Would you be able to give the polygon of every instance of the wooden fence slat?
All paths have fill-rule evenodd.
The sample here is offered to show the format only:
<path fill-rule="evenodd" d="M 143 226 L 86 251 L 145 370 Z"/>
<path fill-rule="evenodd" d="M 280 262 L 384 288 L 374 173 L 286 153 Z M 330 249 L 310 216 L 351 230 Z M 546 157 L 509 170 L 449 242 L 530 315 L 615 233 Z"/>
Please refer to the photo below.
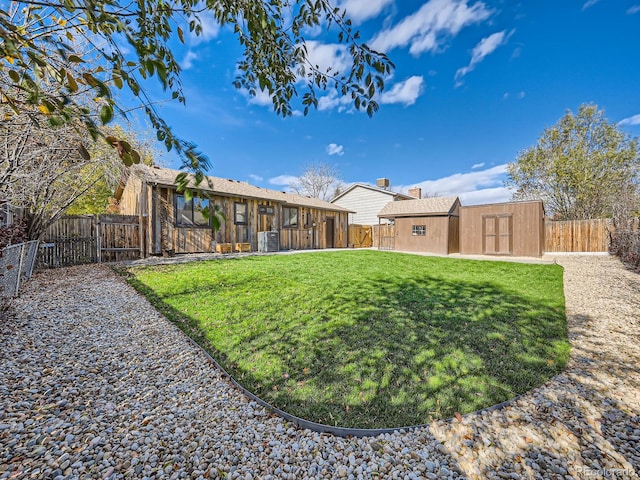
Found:
<path fill-rule="evenodd" d="M 143 251 L 141 228 L 142 222 L 138 216 L 124 215 L 79 215 L 62 217 L 52 224 L 45 233 L 38 256 L 37 268 L 47 268 L 80 264 L 130 260 L 140 258 Z"/>
<path fill-rule="evenodd" d="M 613 223 L 611 219 L 593 219 L 589 220 L 551 221 L 545 221 L 545 252 L 607 252 L 609 247 L 610 232 L 613 228 Z"/>

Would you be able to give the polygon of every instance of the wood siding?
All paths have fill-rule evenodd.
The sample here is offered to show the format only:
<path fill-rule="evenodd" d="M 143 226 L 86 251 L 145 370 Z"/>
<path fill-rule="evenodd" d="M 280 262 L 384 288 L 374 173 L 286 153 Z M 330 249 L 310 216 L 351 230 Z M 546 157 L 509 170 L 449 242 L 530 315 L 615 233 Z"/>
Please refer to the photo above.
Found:
<path fill-rule="evenodd" d="M 508 203 L 471 206 L 463 206 L 460 210 L 460 254 L 531 256 L 541 256 L 544 252 L 544 213 L 542 202 L 512 202 Z"/>
<path fill-rule="evenodd" d="M 191 253 L 214 252 L 216 244 L 229 244 L 233 246 L 240 243 L 249 244 L 250 251 L 258 251 L 258 232 L 267 231 L 279 231 L 280 250 L 299 249 L 318 249 L 327 248 L 327 226 L 333 218 L 333 241 L 336 248 L 347 248 L 347 237 L 348 221 L 347 212 L 331 211 L 285 204 L 261 199 L 211 195 L 210 204 L 219 208 L 226 218 L 215 233 L 211 227 L 181 226 L 176 224 L 175 203 L 176 189 L 165 187 L 156 187 L 133 181 L 129 192 L 129 183 L 124 190 L 121 203 L 121 212 L 125 213 L 128 208 L 144 208 L 146 203 L 148 214 L 146 244 L 147 251 L 152 254 L 171 253 Z M 298 225 L 294 227 L 282 227 L 282 213 L 284 207 L 298 208 Z M 235 203 L 243 203 L 247 205 L 247 220 L 246 225 L 235 224 Z M 273 215 L 261 214 L 259 207 L 273 207 Z M 133 200 L 136 194 L 142 199 L 137 202 Z"/>
<path fill-rule="evenodd" d="M 459 216 L 450 216 L 449 219 L 448 245 L 448 253 L 459 253 L 460 249 L 459 226 Z M 457 212 L 460 209 L 456 209 Z"/>
<path fill-rule="evenodd" d="M 449 232 L 450 218 L 447 216 L 431 216 L 427 217 L 401 217 L 395 219 L 395 250 L 400 251 L 445 254 L 449 254 Z M 413 235 L 413 225 L 418 226 L 425 226 L 425 235 Z"/>
<path fill-rule="evenodd" d="M 393 192 L 381 192 L 358 186 L 345 194 L 333 203 L 341 207 L 357 213 L 349 214 L 349 223 L 363 225 L 378 225 L 378 214 L 387 203 L 394 200 L 394 196 Z M 383 219 L 384 224 L 389 220 Z"/>
<path fill-rule="evenodd" d="M 129 215 L 141 215 L 147 211 L 143 203 L 143 198 L 142 194 L 143 190 L 143 183 L 141 179 L 136 176 L 131 175 L 126 184 L 119 202 L 119 206 L 120 212 L 125 212 Z"/>

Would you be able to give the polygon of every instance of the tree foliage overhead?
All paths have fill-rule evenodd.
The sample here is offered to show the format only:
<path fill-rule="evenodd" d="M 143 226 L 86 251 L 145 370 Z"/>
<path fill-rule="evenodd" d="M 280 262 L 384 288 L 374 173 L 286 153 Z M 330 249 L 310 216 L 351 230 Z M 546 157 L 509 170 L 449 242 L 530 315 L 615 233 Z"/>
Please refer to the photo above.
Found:
<path fill-rule="evenodd" d="M 640 152 L 637 139 L 633 139 L 618 129 L 617 125 L 609 122 L 602 111 L 596 105 L 582 104 L 576 115 L 569 111 L 553 126 L 544 130 L 536 145 L 519 154 L 515 162 L 509 164 L 507 170 L 509 176 L 506 185 L 515 189 L 514 200 L 539 199 L 544 201 L 547 214 L 560 220 L 600 218 L 613 216 L 619 208 L 638 209 L 640 170 Z"/>
<path fill-rule="evenodd" d="M 98 125 L 109 123 L 116 115 L 125 113 L 127 107 L 118 103 L 116 90 L 125 90 L 134 97 L 149 119 L 160 141 L 170 150 L 178 151 L 185 167 L 196 173 L 196 179 L 200 181 L 209 164 L 208 158 L 197 150 L 194 144 L 177 137 L 158 113 L 143 87 L 144 80 L 155 77 L 174 100 L 185 103 L 180 80 L 180 68 L 168 43 L 173 37 L 184 43 L 185 29 L 196 35 L 203 33 L 199 15 L 206 11 L 212 13 L 218 23 L 234 31 L 244 51 L 238 65 L 239 74 L 234 83 L 254 94 L 259 90 L 266 90 L 272 97 L 275 111 L 284 116 L 292 115 L 294 97 L 298 96 L 306 112 L 318 104 L 317 91 L 335 87 L 340 94 L 350 96 L 355 107 L 371 115 L 379 108 L 374 98 L 384 87 L 384 78 L 394 67 L 385 55 L 376 52 L 360 41 L 344 11 L 333 7 L 329 0 L 189 0 L 120 2 L 116 0 L 26 0 L 0 4 L 0 71 L 4 71 L 0 85 L 1 101 L 17 114 L 28 112 L 36 122 L 43 116 L 54 126 L 77 121 L 94 137 L 99 135 Z M 343 72 L 322 69 L 310 61 L 305 44 L 305 32 L 319 25 L 336 33 L 337 40 L 347 46 L 352 60 L 349 71 Z M 89 106 L 77 100 L 76 93 L 90 91 L 96 105 Z M 89 51 L 78 52 L 77 45 L 87 43 L 93 48 Z M 56 88 L 42 89 L 43 82 Z"/>

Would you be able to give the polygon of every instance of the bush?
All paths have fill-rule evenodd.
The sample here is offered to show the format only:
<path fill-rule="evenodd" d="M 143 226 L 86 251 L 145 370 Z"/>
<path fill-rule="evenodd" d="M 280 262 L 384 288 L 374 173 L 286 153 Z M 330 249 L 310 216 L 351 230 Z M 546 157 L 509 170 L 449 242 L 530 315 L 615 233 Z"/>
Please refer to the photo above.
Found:
<path fill-rule="evenodd" d="M 11 245 L 28 241 L 27 228 L 26 220 L 18 219 L 8 226 L 4 227 L 0 227 L 0 249 Z"/>
<path fill-rule="evenodd" d="M 611 233 L 610 253 L 619 257 L 624 264 L 636 271 L 640 271 L 640 222 L 636 218 L 634 221 L 628 222 L 624 228 L 618 228 Z"/>

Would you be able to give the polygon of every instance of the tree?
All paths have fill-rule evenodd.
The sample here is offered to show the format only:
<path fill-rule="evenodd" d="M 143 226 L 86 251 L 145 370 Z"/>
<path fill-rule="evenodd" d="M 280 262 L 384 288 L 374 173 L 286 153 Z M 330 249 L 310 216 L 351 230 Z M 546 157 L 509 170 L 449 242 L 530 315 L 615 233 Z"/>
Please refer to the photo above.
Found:
<path fill-rule="evenodd" d="M 298 194 L 324 200 L 329 200 L 337 195 L 336 192 L 340 191 L 343 184 L 339 177 L 339 171 L 334 166 L 324 163 L 312 163 L 304 168 L 303 172 L 294 182 L 290 183 L 290 187 Z"/>
<path fill-rule="evenodd" d="M 84 179 L 90 174 L 96 176 L 96 180 L 83 194 L 73 201 L 64 213 L 69 215 L 90 214 L 118 213 L 118 206 L 114 198 L 115 191 L 122 180 L 125 168 L 124 164 L 118 161 L 118 157 L 114 149 L 104 142 L 97 142 L 92 143 L 88 150 L 89 156 L 95 162 L 82 168 L 78 173 Z M 107 137 L 123 139 L 141 154 L 141 163 L 148 165 L 154 165 L 161 157 L 161 153 L 156 148 L 156 144 L 147 136 L 135 133 L 130 130 L 126 131 L 121 125 L 105 126 L 101 129 Z M 93 164 L 97 164 L 95 170 Z"/>
<path fill-rule="evenodd" d="M 580 106 L 577 115 L 568 110 L 555 126 L 545 129 L 537 144 L 519 154 L 515 162 L 509 164 L 507 168 L 508 178 L 506 185 L 516 190 L 513 196 L 515 200 L 530 199 L 540 199 L 544 201 L 547 214 L 559 220 L 611 217 L 622 201 L 627 202 L 631 200 L 638 206 L 640 163 L 640 153 L 637 140 L 626 135 L 606 119 L 603 111 L 592 105 L 585 104 Z"/>
<path fill-rule="evenodd" d="M 73 124 L 84 128 L 95 140 L 100 134 L 98 125 L 110 123 L 117 114 L 126 114 L 127 108 L 118 101 L 114 91 L 125 90 L 134 97 L 167 149 L 177 151 L 183 160 L 183 167 L 195 172 L 197 182 L 202 181 L 210 160 L 191 143 L 175 136 L 170 126 L 161 118 L 142 85 L 146 79 L 155 77 L 172 99 L 185 103 L 180 78 L 180 68 L 169 43 L 173 38 L 183 42 L 185 28 L 199 36 L 203 31 L 199 16 L 205 12 L 212 14 L 217 22 L 232 29 L 243 49 L 234 84 L 254 95 L 259 91 L 267 91 L 272 98 L 275 111 L 286 117 L 294 112 L 292 102 L 299 92 L 304 113 L 318 104 L 317 91 L 334 87 L 340 94 L 350 96 L 355 107 L 372 115 L 378 108 L 375 97 L 384 87 L 384 76 L 391 73 L 393 65 L 385 55 L 374 51 L 360 41 L 344 11 L 333 7 L 329 0 L 260 0 L 241 2 L 234 0 L 193 0 L 120 2 L 116 0 L 26 0 L 3 3 L 0 7 L 0 71 L 6 73 L 0 83 L 0 99 L 17 114 L 26 113 L 37 123 L 45 119 L 52 125 Z M 352 61 L 347 71 L 323 70 L 310 60 L 304 34 L 318 25 L 336 33 L 337 40 L 347 46 Z M 77 100 L 75 93 L 90 91 L 95 104 L 94 109 Z M 133 152 L 119 148 L 125 162 L 131 163 Z M 84 52 L 78 50 L 78 44 L 91 44 L 92 50 Z M 177 179 L 183 188 L 188 182 L 185 174 Z M 43 83 L 55 86 L 47 90 L 42 88 Z"/>
<path fill-rule="evenodd" d="M 40 238 L 48 226 L 57 218 L 76 200 L 98 183 L 107 180 L 113 182 L 123 167 L 121 160 L 111 150 L 107 156 L 98 155 L 90 156 L 85 148 L 80 146 L 87 145 L 92 150 L 90 142 L 73 123 L 53 127 L 47 124 L 35 124 L 29 114 L 12 114 L 10 119 L 0 123 L 0 197 L 23 209 L 27 221 L 28 237 L 34 239 Z M 0 115 L 6 114 L 7 106 L 0 106 Z"/>

